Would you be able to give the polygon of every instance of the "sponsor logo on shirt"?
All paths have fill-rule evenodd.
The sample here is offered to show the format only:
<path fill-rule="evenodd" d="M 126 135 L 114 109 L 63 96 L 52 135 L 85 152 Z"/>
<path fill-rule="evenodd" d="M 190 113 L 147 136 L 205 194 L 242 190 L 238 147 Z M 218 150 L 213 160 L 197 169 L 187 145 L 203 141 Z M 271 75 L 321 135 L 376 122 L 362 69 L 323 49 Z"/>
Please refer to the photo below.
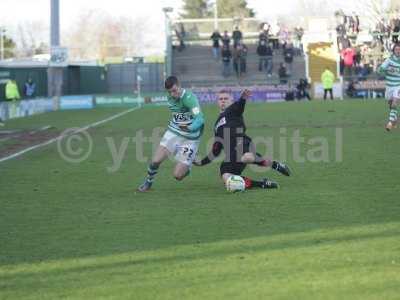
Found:
<path fill-rule="evenodd" d="M 400 67 L 396 66 L 390 64 L 388 68 L 388 73 L 391 74 L 400 74 Z"/>
<path fill-rule="evenodd" d="M 181 124 L 190 124 L 192 122 L 193 116 L 191 114 L 185 113 L 177 113 L 173 114 L 173 119 L 174 123 Z"/>
<path fill-rule="evenodd" d="M 217 132 L 218 128 L 226 124 L 226 118 L 224 117 L 222 118 L 221 118 L 215 126 L 215 132 Z"/>

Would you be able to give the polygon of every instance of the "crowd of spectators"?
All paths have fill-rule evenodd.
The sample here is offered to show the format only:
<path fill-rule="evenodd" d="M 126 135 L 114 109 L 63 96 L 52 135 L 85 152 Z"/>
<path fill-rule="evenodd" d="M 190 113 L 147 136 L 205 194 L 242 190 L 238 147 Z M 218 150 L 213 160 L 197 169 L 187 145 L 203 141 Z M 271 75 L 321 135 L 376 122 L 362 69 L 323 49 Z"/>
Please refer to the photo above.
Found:
<path fill-rule="evenodd" d="M 285 26 L 281 26 L 278 32 L 272 33 L 271 26 L 267 23 L 261 23 L 260 30 L 256 47 L 256 53 L 259 57 L 258 72 L 264 72 L 267 78 L 272 77 L 274 73 L 274 60 L 283 61 L 275 71 L 275 74 L 278 75 L 281 83 L 287 82 L 293 71 L 293 62 L 295 55 L 303 55 L 302 40 L 304 31 L 301 27 L 297 27 L 290 31 Z M 212 55 L 216 61 L 222 61 L 222 74 L 225 78 L 231 76 L 233 70 L 237 77 L 245 76 L 247 69 L 247 58 L 249 50 L 243 40 L 244 37 L 242 31 L 236 26 L 230 35 L 227 30 L 221 35 L 219 31 L 215 30 L 210 37 L 212 44 Z M 282 55 L 281 59 L 277 58 L 278 55 Z"/>
<path fill-rule="evenodd" d="M 353 96 L 359 93 L 364 93 L 364 91 L 358 91 L 355 87 L 360 86 L 359 82 L 379 80 L 383 79 L 376 73 L 377 68 L 383 61 L 385 56 L 389 55 L 394 44 L 399 41 L 398 36 L 400 32 L 400 18 L 397 14 L 390 17 L 382 17 L 377 20 L 372 28 L 367 29 L 370 38 L 366 41 L 359 38 L 361 30 L 360 19 L 355 13 L 349 16 L 344 14 L 342 11 L 337 11 L 335 16 L 338 23 L 336 29 L 338 50 L 340 54 L 340 72 L 346 83 L 346 92 L 348 96 Z"/>
<path fill-rule="evenodd" d="M 336 29 L 338 50 L 340 54 L 340 72 L 346 81 L 362 81 L 375 76 L 377 67 L 383 62 L 384 56 L 390 52 L 394 43 L 398 42 L 398 37 L 400 30 L 400 17 L 396 16 L 389 18 L 380 18 L 372 29 L 369 29 L 370 41 L 360 41 L 359 36 L 360 30 L 360 18 L 354 13 L 349 16 L 345 15 L 342 11 L 338 11 L 335 15 L 338 22 Z"/>
<path fill-rule="evenodd" d="M 288 86 L 287 100 L 302 99 L 306 99 L 310 100 L 310 85 L 306 79 L 302 78 L 299 80 L 294 81 L 291 76 L 293 72 L 293 64 L 295 56 L 300 56 L 304 55 L 302 41 L 304 33 L 303 28 L 299 26 L 290 30 L 284 25 L 274 28 L 268 23 L 262 23 L 257 37 L 252 36 L 247 38 L 252 40 L 257 39 L 255 48 L 251 47 L 250 50 L 255 49 L 258 59 L 258 71 L 265 74 L 267 79 L 274 76 L 273 84 L 277 82 Z M 247 63 L 249 48 L 244 42 L 244 34 L 237 25 L 231 33 L 226 30 L 221 34 L 217 29 L 208 37 L 211 41 L 211 51 L 214 61 L 218 64 L 222 61 L 222 75 L 225 77 L 235 76 L 240 77 L 245 76 L 248 70 Z M 175 33 L 179 43 L 175 48 L 179 51 L 185 50 L 184 41 L 180 38 L 185 35 L 185 31 L 182 26 L 178 26 Z"/>
<path fill-rule="evenodd" d="M 268 22 L 260 23 L 258 39 L 255 52 L 259 58 L 258 71 L 264 73 L 268 79 L 272 77 L 278 78 L 281 83 L 287 82 L 290 78 L 293 72 L 293 65 L 294 57 L 303 55 L 303 49 L 302 40 L 304 33 L 303 27 L 298 26 L 290 29 L 282 23 L 272 27 Z M 209 37 L 212 43 L 212 54 L 216 62 L 222 62 L 222 76 L 228 77 L 234 74 L 238 77 L 246 76 L 247 70 L 247 64 L 249 49 L 244 42 L 244 37 L 243 33 L 237 25 L 230 34 L 226 29 L 222 35 L 217 29 Z M 173 47 L 180 52 L 186 48 L 185 39 L 195 36 L 199 36 L 198 31 L 196 34 L 192 29 L 187 32 L 182 22 L 174 24 L 174 32 L 177 42 Z M 254 35 L 250 38 L 254 39 Z"/>

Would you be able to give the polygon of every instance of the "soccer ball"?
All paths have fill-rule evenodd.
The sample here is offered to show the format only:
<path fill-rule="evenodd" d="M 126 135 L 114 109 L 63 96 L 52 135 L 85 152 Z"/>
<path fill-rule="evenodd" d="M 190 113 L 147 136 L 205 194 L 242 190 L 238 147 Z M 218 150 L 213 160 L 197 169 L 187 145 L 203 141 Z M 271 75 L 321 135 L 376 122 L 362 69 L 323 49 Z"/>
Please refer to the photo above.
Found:
<path fill-rule="evenodd" d="M 245 189 L 245 183 L 244 179 L 240 176 L 237 175 L 233 175 L 229 177 L 228 178 L 226 182 L 226 187 L 227 191 L 231 192 L 235 192 L 244 191 Z"/>

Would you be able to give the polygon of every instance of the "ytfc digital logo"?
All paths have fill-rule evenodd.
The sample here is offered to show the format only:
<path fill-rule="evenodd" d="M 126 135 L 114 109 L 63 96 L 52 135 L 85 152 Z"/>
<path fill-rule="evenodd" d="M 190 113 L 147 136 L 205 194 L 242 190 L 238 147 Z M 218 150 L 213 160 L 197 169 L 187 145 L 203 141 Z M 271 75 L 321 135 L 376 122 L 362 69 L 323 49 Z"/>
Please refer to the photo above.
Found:
<path fill-rule="evenodd" d="M 262 153 L 263 157 L 284 161 L 292 161 L 296 163 L 339 163 L 343 161 L 343 128 L 329 128 L 326 136 L 314 136 L 302 134 L 300 129 L 279 128 L 279 135 L 269 136 L 256 136 L 252 138 L 250 146 L 244 142 L 244 133 L 239 130 L 232 133 L 228 128 L 224 128 L 224 139 L 213 137 L 207 139 L 201 138 L 200 142 L 211 160 L 218 162 L 237 160 L 247 151 Z M 135 160 L 142 163 L 148 163 L 160 144 L 160 140 L 165 132 L 164 128 L 158 127 L 153 129 L 150 135 L 146 135 L 144 130 L 137 130 L 134 136 L 116 137 L 109 136 L 94 143 L 89 131 L 75 128 L 71 128 L 63 132 L 57 143 L 58 152 L 61 158 L 70 163 L 81 163 L 95 155 L 96 148 L 106 149 L 110 156 L 110 163 L 107 167 L 107 172 L 116 172 L 122 167 L 124 160 L 129 156 L 134 156 Z M 214 158 L 211 149 L 215 142 L 221 142 L 224 154 Z M 254 171 L 258 170 L 256 166 L 252 166 Z M 171 152 L 171 160 L 175 154 Z"/>

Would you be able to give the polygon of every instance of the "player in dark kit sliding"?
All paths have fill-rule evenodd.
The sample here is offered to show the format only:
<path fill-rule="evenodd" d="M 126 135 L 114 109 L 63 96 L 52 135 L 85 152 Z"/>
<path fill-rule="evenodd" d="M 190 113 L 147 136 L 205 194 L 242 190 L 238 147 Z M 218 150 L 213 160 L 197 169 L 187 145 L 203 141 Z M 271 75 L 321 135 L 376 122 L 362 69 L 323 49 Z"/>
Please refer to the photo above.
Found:
<path fill-rule="evenodd" d="M 208 164 L 224 150 L 225 154 L 225 160 L 221 163 L 220 170 L 221 176 L 225 184 L 230 175 L 241 175 L 247 164 L 255 164 L 262 167 L 270 167 L 284 175 L 290 176 L 290 170 L 287 165 L 276 161 L 263 158 L 260 154 L 256 153 L 254 145 L 250 137 L 246 135 L 246 128 L 243 117 L 246 102 L 251 96 L 250 90 L 244 90 L 241 95 L 240 99 L 234 103 L 231 93 L 222 90 L 218 95 L 218 105 L 221 111 L 214 127 L 215 137 L 211 152 L 204 158 L 201 161 L 197 160 L 193 163 L 197 166 L 203 166 Z M 278 184 L 266 178 L 260 181 L 253 180 L 247 177 L 241 177 L 245 180 L 246 189 L 257 187 L 267 189 L 274 188 L 278 188 Z"/>

